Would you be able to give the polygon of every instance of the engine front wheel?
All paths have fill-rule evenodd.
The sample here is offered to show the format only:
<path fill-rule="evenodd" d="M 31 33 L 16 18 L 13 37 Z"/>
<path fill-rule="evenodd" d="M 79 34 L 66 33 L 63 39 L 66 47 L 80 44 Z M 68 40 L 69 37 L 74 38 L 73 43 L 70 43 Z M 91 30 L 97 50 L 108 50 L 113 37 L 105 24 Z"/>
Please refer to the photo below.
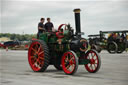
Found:
<path fill-rule="evenodd" d="M 84 65 L 86 66 L 85 67 L 88 72 L 93 73 L 97 72 L 100 68 L 101 64 L 101 60 L 99 55 L 98 54 L 95 50 L 89 50 L 85 55 L 85 59 L 88 59 L 89 61 L 89 63 Z"/>
<path fill-rule="evenodd" d="M 76 52 L 70 51 L 69 51 L 65 53 L 64 54 L 62 57 L 62 61 L 61 62 L 63 70 L 66 74 L 71 75 L 72 75 L 77 71 L 78 67 L 78 58 L 76 54 L 74 53 Z"/>

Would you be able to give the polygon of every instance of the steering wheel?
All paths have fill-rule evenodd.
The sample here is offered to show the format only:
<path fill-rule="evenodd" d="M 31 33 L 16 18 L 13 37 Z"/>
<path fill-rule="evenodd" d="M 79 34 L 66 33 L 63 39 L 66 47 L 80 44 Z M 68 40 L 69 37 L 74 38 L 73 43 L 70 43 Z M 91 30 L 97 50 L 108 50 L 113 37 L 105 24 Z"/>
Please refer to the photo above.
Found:
<path fill-rule="evenodd" d="M 67 25 L 65 24 L 61 24 L 58 28 L 58 32 L 56 32 L 56 37 L 57 35 L 58 39 L 60 39 L 64 37 L 63 32 L 62 30 L 61 32 L 62 27 L 65 26 L 64 29 L 65 31 L 67 29 Z"/>

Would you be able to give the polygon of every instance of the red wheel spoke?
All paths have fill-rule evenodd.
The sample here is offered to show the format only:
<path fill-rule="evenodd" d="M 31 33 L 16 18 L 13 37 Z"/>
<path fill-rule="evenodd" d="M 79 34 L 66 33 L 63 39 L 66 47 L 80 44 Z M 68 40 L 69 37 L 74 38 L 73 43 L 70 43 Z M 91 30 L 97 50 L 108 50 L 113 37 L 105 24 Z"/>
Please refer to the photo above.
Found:
<path fill-rule="evenodd" d="M 39 57 L 39 59 L 44 60 L 44 58 L 43 57 Z"/>
<path fill-rule="evenodd" d="M 44 51 L 42 51 L 38 53 L 38 56 L 44 53 Z"/>
<path fill-rule="evenodd" d="M 71 65 L 76 63 L 74 62 L 72 62 Z"/>
<path fill-rule="evenodd" d="M 31 56 L 31 59 L 34 59 L 34 62 L 37 58 L 35 56 Z"/>
<path fill-rule="evenodd" d="M 75 62 L 74 61 L 70 61 L 70 65 L 75 64 Z"/>
<path fill-rule="evenodd" d="M 91 63 L 90 68 L 93 70 L 92 64 Z"/>
<path fill-rule="evenodd" d="M 38 51 L 38 44 L 35 45 L 35 46 Z"/>
<path fill-rule="evenodd" d="M 36 54 L 37 52 L 34 48 L 31 48 Z"/>
<path fill-rule="evenodd" d="M 91 57 L 94 59 L 94 56 L 97 54 L 95 54 Z"/>
<path fill-rule="evenodd" d="M 95 69 L 96 67 L 96 65 L 94 64 Z"/>
<path fill-rule="evenodd" d="M 73 56 L 69 61 L 69 62 L 73 60 Z"/>
<path fill-rule="evenodd" d="M 39 60 L 38 63 L 38 65 L 41 65 L 42 64 Z"/>
<path fill-rule="evenodd" d="M 66 64 L 68 63 L 63 63 Z"/>
<path fill-rule="evenodd" d="M 93 53 L 91 53 L 91 57 L 93 58 Z"/>
<path fill-rule="evenodd" d="M 95 67 L 93 63 L 92 66 L 93 69 L 91 70 L 95 70 Z"/>
<path fill-rule="evenodd" d="M 37 58 L 35 56 L 31 56 L 31 58 Z"/>
<path fill-rule="evenodd" d="M 65 68 L 68 69 L 69 69 L 70 65 L 69 65 Z"/>
<path fill-rule="evenodd" d="M 91 55 L 94 60 L 94 56 L 97 54 L 91 53 L 91 54 Z"/>
<path fill-rule="evenodd" d="M 69 53 L 67 56 L 67 60 L 69 61 Z"/>
<path fill-rule="evenodd" d="M 36 61 L 35 63 L 37 66 L 36 67 L 40 68 L 40 65 L 43 65 L 39 62 L 41 61 Z"/>
<path fill-rule="evenodd" d="M 39 46 L 38 50 L 38 54 L 41 48 L 41 46 Z"/>

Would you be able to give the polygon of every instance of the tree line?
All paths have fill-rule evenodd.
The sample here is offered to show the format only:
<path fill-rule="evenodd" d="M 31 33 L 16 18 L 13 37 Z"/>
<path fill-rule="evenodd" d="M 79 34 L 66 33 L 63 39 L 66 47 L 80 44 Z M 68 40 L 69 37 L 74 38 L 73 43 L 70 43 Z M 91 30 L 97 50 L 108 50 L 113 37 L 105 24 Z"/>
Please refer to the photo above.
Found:
<path fill-rule="evenodd" d="M 14 34 L 8 33 L 0 33 L 0 39 L 2 37 L 6 37 L 11 39 L 12 40 L 16 40 L 25 41 L 33 39 L 31 38 L 36 38 L 36 34 L 18 34 L 12 33 Z"/>

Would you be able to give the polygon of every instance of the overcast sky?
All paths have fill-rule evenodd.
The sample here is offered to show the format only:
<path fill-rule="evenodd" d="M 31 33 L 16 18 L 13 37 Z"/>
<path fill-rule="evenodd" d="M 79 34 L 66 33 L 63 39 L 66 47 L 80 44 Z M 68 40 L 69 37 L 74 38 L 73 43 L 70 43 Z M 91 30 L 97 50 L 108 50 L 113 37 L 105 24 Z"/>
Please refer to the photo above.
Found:
<path fill-rule="evenodd" d="M 1 27 L 1 32 L 4 33 L 18 33 L 22 34 L 23 32 L 26 34 L 30 34 L 37 33 L 37 28 L 38 22 L 39 22 L 41 17 L 48 18 L 46 17 L 50 17 L 53 23 L 54 23 L 54 27 L 57 29 L 60 24 L 65 23 L 70 23 L 73 28 L 75 29 L 73 8 L 79 8 L 82 10 L 81 13 L 81 29 L 85 34 L 86 37 L 89 34 L 95 34 L 99 33 L 100 30 L 128 30 L 128 1 L 126 0 L 95 0 L 69 1 L 68 0 L 64 1 L 53 1 L 49 0 L 45 1 L 37 0 L 2 0 L 1 3 Z"/>

